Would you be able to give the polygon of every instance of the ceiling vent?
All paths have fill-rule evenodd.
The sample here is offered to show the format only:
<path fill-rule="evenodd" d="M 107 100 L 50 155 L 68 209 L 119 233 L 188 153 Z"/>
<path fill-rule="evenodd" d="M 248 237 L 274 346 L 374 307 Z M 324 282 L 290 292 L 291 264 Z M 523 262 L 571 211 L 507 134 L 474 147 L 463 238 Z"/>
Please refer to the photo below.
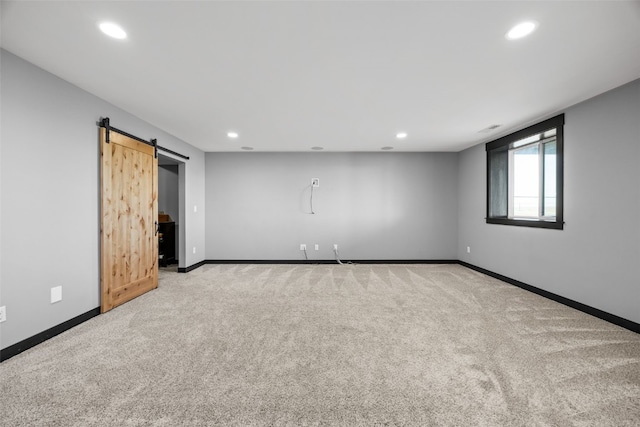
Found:
<path fill-rule="evenodd" d="M 502 125 L 496 124 L 489 126 L 488 127 L 483 129 L 478 132 L 480 133 L 488 133 L 493 131 L 501 126 Z"/>

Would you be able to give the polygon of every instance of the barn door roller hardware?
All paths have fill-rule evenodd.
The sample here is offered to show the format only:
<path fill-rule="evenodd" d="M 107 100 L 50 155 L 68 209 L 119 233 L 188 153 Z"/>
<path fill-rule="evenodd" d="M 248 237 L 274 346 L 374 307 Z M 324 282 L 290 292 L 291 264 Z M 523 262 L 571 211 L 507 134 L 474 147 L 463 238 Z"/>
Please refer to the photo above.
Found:
<path fill-rule="evenodd" d="M 158 156 L 158 149 L 157 140 L 155 139 L 151 139 L 151 143 L 154 148 L 154 156 L 157 160 Z"/>
<path fill-rule="evenodd" d="M 152 139 L 148 141 L 116 128 L 110 125 L 110 121 L 108 117 L 99 119 L 98 126 L 105 128 L 106 132 L 106 137 L 105 139 L 108 144 L 110 141 L 110 131 L 114 131 L 118 133 L 133 139 L 154 147 L 155 151 L 155 156 L 157 159 L 157 151 L 161 150 L 179 157 L 184 159 L 189 160 L 189 157 L 181 154 L 172 150 L 159 146 L 156 139 Z"/>
<path fill-rule="evenodd" d="M 110 143 L 110 124 L 108 116 L 107 118 L 101 118 L 100 123 L 99 121 L 99 126 L 105 128 L 106 138 L 105 137 L 106 143 Z"/>

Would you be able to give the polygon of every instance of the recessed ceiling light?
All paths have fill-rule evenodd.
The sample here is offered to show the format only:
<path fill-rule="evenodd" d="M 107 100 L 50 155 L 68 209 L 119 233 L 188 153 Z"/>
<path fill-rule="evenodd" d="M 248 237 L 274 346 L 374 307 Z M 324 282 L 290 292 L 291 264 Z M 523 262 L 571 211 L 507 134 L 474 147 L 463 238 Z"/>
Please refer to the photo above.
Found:
<path fill-rule="evenodd" d="M 104 22 L 99 24 L 100 30 L 105 34 L 113 38 L 120 39 L 125 39 L 127 36 L 126 32 L 118 25 L 114 23 L 110 22 Z"/>
<path fill-rule="evenodd" d="M 537 28 L 538 24 L 534 21 L 527 21 L 518 24 L 513 27 L 506 33 L 505 37 L 510 40 L 514 40 L 522 38 L 530 34 Z"/>
<path fill-rule="evenodd" d="M 243 150 L 248 151 L 254 150 L 254 148 L 252 147 L 244 146 L 240 148 Z"/>
<path fill-rule="evenodd" d="M 403 139 L 407 137 L 409 135 L 405 132 L 400 132 L 396 134 L 396 138 L 399 139 Z"/>
<path fill-rule="evenodd" d="M 227 133 L 227 136 L 230 138 L 234 139 L 238 138 L 239 134 L 236 132 L 231 131 Z"/>
<path fill-rule="evenodd" d="M 311 147 L 312 150 L 319 151 L 323 150 L 325 148 L 318 146 L 313 146 L 315 147 Z"/>
<path fill-rule="evenodd" d="M 392 150 L 395 148 L 391 146 L 385 146 L 380 149 L 386 151 Z"/>

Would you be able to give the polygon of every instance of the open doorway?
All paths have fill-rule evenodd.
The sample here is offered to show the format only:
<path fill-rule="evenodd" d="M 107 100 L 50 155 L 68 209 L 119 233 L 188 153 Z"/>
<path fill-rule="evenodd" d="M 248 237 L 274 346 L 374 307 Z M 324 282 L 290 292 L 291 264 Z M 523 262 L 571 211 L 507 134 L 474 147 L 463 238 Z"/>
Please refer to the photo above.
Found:
<path fill-rule="evenodd" d="M 185 258 L 184 249 L 184 197 L 185 193 L 184 188 L 184 163 L 171 157 L 158 153 L 158 195 L 159 231 L 162 235 L 159 241 L 159 267 L 177 268 L 182 259 L 183 263 Z"/>

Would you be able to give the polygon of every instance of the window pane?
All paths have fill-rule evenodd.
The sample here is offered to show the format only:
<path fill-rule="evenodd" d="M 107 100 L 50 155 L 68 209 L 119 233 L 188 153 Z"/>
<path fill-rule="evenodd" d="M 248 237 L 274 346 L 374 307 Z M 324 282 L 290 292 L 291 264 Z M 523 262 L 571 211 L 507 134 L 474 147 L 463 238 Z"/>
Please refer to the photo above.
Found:
<path fill-rule="evenodd" d="M 508 174 L 508 151 L 497 151 L 489 153 L 489 178 L 490 182 L 489 215 L 491 217 L 507 217 L 507 196 Z"/>
<path fill-rule="evenodd" d="M 518 150 L 514 150 L 513 161 L 513 174 L 514 196 L 513 217 L 539 217 L 540 176 L 539 153 L 539 145 L 535 145 Z"/>
<path fill-rule="evenodd" d="M 510 148 L 516 148 L 520 147 L 539 141 L 542 134 L 536 134 L 512 143 Z"/>
<path fill-rule="evenodd" d="M 544 144 L 544 207 L 543 216 L 548 217 L 556 217 L 556 141 L 551 141 Z"/>

